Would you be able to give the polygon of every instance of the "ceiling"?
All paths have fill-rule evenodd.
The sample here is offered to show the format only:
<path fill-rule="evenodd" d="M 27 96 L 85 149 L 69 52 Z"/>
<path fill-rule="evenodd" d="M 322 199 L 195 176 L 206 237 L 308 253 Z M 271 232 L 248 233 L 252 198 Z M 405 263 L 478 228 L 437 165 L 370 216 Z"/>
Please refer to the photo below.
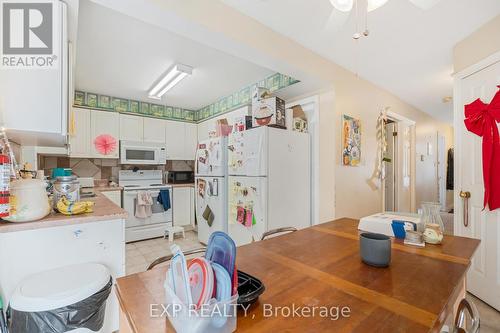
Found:
<path fill-rule="evenodd" d="M 223 0 L 224 3 L 323 56 L 356 73 L 360 76 L 388 90 L 403 100 L 443 121 L 452 122 L 452 103 L 442 103 L 443 97 L 452 96 L 453 46 L 482 25 L 500 13 L 500 0 L 441 0 L 438 4 L 427 10 L 420 9 L 407 0 L 391 0 L 384 6 L 368 14 L 368 27 L 371 34 L 355 42 L 352 38 L 355 28 L 355 15 L 343 14 L 333 9 L 329 0 Z M 364 22 L 360 25 L 364 28 Z"/>
<path fill-rule="evenodd" d="M 159 78 L 165 72 L 175 63 L 180 63 L 194 67 L 193 74 L 183 80 L 161 98 L 163 104 L 190 109 L 198 109 L 274 73 L 270 70 L 185 38 L 161 28 L 154 26 L 86 0 L 81 0 L 79 9 L 75 83 L 75 88 L 79 90 L 144 101 L 158 102 L 147 97 L 147 92 Z"/>

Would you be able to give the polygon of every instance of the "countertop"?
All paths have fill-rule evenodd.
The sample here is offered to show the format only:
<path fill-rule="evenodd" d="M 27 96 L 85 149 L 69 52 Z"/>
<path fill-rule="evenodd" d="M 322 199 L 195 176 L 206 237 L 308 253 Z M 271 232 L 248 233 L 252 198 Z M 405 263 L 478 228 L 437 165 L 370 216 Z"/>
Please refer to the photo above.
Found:
<path fill-rule="evenodd" d="M 71 216 L 67 216 L 52 210 L 50 214 L 44 218 L 36 221 L 26 222 L 12 222 L 0 221 L 0 233 L 11 232 L 44 228 L 61 226 L 65 225 L 87 223 L 91 222 L 112 220 L 119 219 L 125 219 L 127 216 L 127 212 L 100 193 L 99 188 L 95 187 L 94 189 L 96 196 L 92 198 L 82 198 L 82 200 L 95 202 L 93 213 L 83 214 Z"/>
<path fill-rule="evenodd" d="M 237 332 L 261 331 L 316 332 L 322 331 L 361 332 L 438 332 L 447 316 L 453 312 L 453 306 L 463 291 L 466 273 L 470 265 L 470 260 L 479 244 L 480 240 L 446 235 L 441 245 L 428 245 L 424 248 L 406 246 L 399 240 L 393 240 L 391 265 L 387 268 L 375 268 L 362 263 L 359 257 L 358 220 L 344 218 L 266 240 L 239 247 L 237 251 L 237 268 L 261 279 L 267 289 L 250 309 L 245 317 L 243 311 L 238 311 Z M 173 331 L 168 319 L 150 317 L 150 304 L 160 304 L 164 302 L 164 283 L 166 266 L 117 279 L 117 292 L 121 307 L 123 319 L 133 333 L 161 333 Z M 321 306 L 342 308 L 349 307 L 350 311 L 349 317 L 332 320 L 317 315 L 309 318 L 303 317 L 264 316 L 264 304 L 271 304 L 275 310 L 280 306 Z"/>

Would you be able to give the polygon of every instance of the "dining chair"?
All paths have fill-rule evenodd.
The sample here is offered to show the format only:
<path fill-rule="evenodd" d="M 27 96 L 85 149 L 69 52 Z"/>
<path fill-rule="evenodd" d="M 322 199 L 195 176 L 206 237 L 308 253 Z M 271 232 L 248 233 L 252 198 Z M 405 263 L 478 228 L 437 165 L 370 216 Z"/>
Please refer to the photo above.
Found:
<path fill-rule="evenodd" d="M 464 298 L 459 304 L 456 315 L 455 320 L 455 326 L 452 333 L 478 333 L 480 328 L 480 320 L 479 313 L 474 303 Z M 466 327 L 469 322 L 470 322 L 470 327 Z"/>
<path fill-rule="evenodd" d="M 162 263 L 170 261 L 173 257 L 173 253 L 169 255 L 163 256 L 154 260 L 148 267 L 147 270 L 151 270 L 152 269 L 156 266 Z M 206 249 L 205 247 L 201 248 L 197 248 L 191 250 L 183 251 L 184 256 L 188 257 L 187 256 L 195 254 L 200 254 L 205 253 Z"/>
<path fill-rule="evenodd" d="M 268 232 L 263 233 L 261 240 L 263 240 L 269 237 L 269 236 L 278 234 L 287 232 L 285 233 L 295 232 L 299 230 L 294 227 L 281 227 L 283 228 L 279 228 L 267 231 Z"/>

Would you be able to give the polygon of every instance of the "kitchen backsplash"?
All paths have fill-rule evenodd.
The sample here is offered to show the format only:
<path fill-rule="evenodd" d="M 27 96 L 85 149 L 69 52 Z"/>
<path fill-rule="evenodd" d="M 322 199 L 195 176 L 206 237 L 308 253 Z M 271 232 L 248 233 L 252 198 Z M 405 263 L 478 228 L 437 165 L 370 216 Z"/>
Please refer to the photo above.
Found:
<path fill-rule="evenodd" d="M 74 174 L 80 177 L 92 177 L 95 179 L 106 179 L 117 182 L 119 171 L 123 169 L 133 169 L 135 165 L 121 165 L 118 163 L 118 159 L 104 159 L 72 158 L 66 157 L 40 156 L 38 161 L 40 169 L 44 169 L 45 175 L 51 176 L 51 169 L 58 167 L 65 168 L 71 168 Z M 144 170 L 149 170 L 153 169 L 167 171 L 194 171 L 194 161 L 179 161 L 169 161 L 164 165 L 160 166 L 144 165 L 136 166 Z"/>

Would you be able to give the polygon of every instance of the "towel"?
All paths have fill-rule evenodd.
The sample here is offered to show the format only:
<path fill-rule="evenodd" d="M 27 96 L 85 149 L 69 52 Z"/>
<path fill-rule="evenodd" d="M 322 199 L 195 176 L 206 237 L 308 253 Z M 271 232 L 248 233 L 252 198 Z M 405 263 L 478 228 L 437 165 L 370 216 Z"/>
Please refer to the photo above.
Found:
<path fill-rule="evenodd" d="M 137 195 L 136 204 L 135 217 L 140 218 L 146 218 L 151 216 L 152 214 L 152 208 L 153 200 L 149 191 L 139 191 Z"/>
<path fill-rule="evenodd" d="M 162 205 L 165 211 L 169 210 L 171 208 L 170 195 L 170 190 L 168 189 L 161 189 L 157 198 L 157 202 Z"/>

